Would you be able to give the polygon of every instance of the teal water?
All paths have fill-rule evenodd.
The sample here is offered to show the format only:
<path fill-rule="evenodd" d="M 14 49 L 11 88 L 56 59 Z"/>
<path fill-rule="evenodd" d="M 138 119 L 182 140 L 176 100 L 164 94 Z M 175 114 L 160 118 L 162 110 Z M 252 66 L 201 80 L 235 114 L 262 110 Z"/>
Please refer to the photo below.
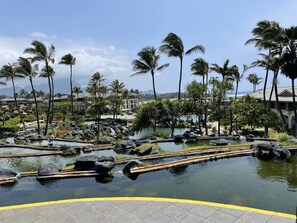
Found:
<path fill-rule="evenodd" d="M 60 180 L 41 183 L 32 178 L 26 178 L 20 179 L 18 183 L 12 186 L 0 187 L 0 206 L 25 203 L 61 199 L 93 197 L 128 196 L 142 196 L 159 197 L 178 198 L 200 200 L 240 205 L 294 214 L 297 204 L 297 157 L 293 156 L 289 162 L 276 160 L 272 161 L 261 161 L 254 157 L 245 157 L 220 160 L 213 162 L 191 165 L 186 168 L 179 171 L 165 170 L 143 174 L 138 176 L 137 180 L 132 180 L 125 176 L 121 172 L 116 171 L 113 178 L 102 180 L 94 178 L 84 178 Z"/>

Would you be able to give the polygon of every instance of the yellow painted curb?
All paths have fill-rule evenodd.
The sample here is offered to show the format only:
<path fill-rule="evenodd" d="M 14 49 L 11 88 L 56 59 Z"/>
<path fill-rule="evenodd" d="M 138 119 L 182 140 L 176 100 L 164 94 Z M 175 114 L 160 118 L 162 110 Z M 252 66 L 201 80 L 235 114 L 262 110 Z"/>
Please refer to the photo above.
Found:
<path fill-rule="evenodd" d="M 235 205 L 210 202 L 195 200 L 180 199 L 166 198 L 144 197 L 105 197 L 101 198 L 86 198 L 72 199 L 52 201 L 45 202 L 41 202 L 26 204 L 8 206 L 0 207 L 0 211 L 15 209 L 34 207 L 50 205 L 62 204 L 69 203 L 86 202 L 99 201 L 146 201 L 163 202 L 182 203 L 186 204 L 205 205 L 214 207 L 225 208 L 244 211 L 251 212 L 259 213 L 261 214 L 274 216 L 287 218 L 292 219 L 296 219 L 296 216 L 289 214 L 259 209 L 240 206 Z"/>

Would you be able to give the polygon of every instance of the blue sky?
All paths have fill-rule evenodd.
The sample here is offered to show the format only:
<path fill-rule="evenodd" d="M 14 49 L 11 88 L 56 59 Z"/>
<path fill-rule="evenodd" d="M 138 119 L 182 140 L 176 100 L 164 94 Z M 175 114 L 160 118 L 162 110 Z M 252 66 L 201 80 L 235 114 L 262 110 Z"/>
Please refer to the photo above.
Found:
<path fill-rule="evenodd" d="M 86 85 L 92 73 L 99 71 L 105 75 L 108 83 L 116 78 L 125 83 L 128 88 L 137 88 L 141 90 L 151 89 L 151 75 L 128 77 L 132 72 L 131 61 L 137 58 L 137 52 L 146 46 L 160 47 L 162 41 L 169 32 L 174 32 L 182 38 L 186 49 L 198 44 L 202 45 L 207 49 L 204 55 L 198 53 L 184 58 L 184 66 L 183 87 L 193 79 L 200 79 L 190 75 L 190 65 L 195 58 L 202 57 L 210 63 L 223 64 L 224 60 L 229 59 L 231 65 L 235 64 L 241 68 L 243 64 L 249 64 L 257 58 L 257 50 L 252 46 L 244 46 L 245 41 L 252 37 L 250 33 L 258 21 L 266 19 L 278 21 L 281 25 L 287 27 L 297 24 L 297 0 L 280 0 L 246 0 L 242 1 L 228 0 L 223 1 L 219 0 L 152 0 L 148 1 L 132 0 L 103 0 L 99 1 L 59 0 L 44 1 L 30 0 L 1 0 L 0 28 L 0 66 L 14 62 L 30 44 L 32 40 L 36 39 L 56 46 L 56 79 L 68 77 L 69 73 L 68 67 L 57 64 L 63 54 L 70 53 L 77 57 L 77 63 L 74 69 L 74 79 L 82 85 Z M 162 54 L 161 63 L 170 63 L 170 67 L 156 75 L 156 86 L 157 92 L 172 92 L 178 89 L 179 62 L 177 58 L 168 58 Z M 244 79 L 240 85 L 240 90 L 251 90 L 252 86 Z M 290 81 L 283 77 L 278 80 L 282 86 L 290 85 Z M 250 69 L 250 73 L 256 72 L 260 76 L 264 77 L 264 71 L 260 69 Z M 19 81 L 19 85 L 27 85 L 25 81 Z"/>

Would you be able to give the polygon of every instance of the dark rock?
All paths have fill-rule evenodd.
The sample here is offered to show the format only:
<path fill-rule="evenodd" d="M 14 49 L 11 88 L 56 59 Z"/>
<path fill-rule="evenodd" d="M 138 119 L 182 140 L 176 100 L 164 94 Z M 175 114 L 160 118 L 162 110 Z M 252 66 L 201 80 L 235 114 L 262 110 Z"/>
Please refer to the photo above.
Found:
<path fill-rule="evenodd" d="M 106 136 L 102 137 L 102 139 L 100 141 L 101 144 L 110 144 L 115 140 L 113 138 L 108 136 Z"/>
<path fill-rule="evenodd" d="M 102 156 L 98 158 L 98 162 L 102 162 L 107 161 L 114 162 L 114 157 L 110 156 L 106 157 L 107 156 Z"/>
<path fill-rule="evenodd" d="M 135 149 L 136 147 L 136 145 L 134 141 L 132 140 L 126 140 L 119 142 L 115 144 L 114 149 L 117 151 L 121 150 L 126 151 L 130 151 L 128 150 Z"/>
<path fill-rule="evenodd" d="M 130 172 L 132 168 L 142 165 L 142 164 L 143 163 L 138 160 L 132 160 L 130 161 L 124 166 L 123 171 L 125 173 L 132 173 Z"/>
<path fill-rule="evenodd" d="M 94 155 L 88 155 L 86 156 L 82 156 L 80 157 L 76 160 L 74 169 L 83 170 L 94 170 L 94 166 L 95 162 L 99 161 L 98 160 L 98 157 Z"/>
<path fill-rule="evenodd" d="M 147 147 L 149 148 L 144 148 L 139 150 L 138 153 L 140 156 L 150 155 L 152 151 L 152 147 Z"/>
<path fill-rule="evenodd" d="M 272 143 L 268 144 L 255 144 L 250 147 L 252 150 L 256 151 L 256 156 L 260 158 L 269 159 L 277 158 L 284 159 L 288 159 L 291 155 L 290 151 L 287 149 L 283 149 L 276 143 Z"/>
<path fill-rule="evenodd" d="M 249 142 L 253 142 L 255 137 L 253 134 L 249 134 L 247 135 L 246 136 L 246 141 Z"/>
<path fill-rule="evenodd" d="M 20 175 L 14 171 L 6 169 L 0 169 L 0 178 L 7 178 L 16 177 Z"/>
<path fill-rule="evenodd" d="M 184 135 L 175 135 L 174 138 L 174 142 L 183 142 L 184 137 L 182 136 Z"/>
<path fill-rule="evenodd" d="M 210 145 L 215 146 L 224 146 L 229 144 L 228 140 L 224 139 L 219 139 L 217 140 L 212 140 L 210 141 Z"/>
<path fill-rule="evenodd" d="M 193 143 L 197 142 L 197 139 L 195 138 L 188 138 L 186 141 L 186 143 Z"/>
<path fill-rule="evenodd" d="M 110 161 L 104 161 L 102 162 L 95 162 L 94 166 L 95 170 L 97 173 L 101 173 L 105 174 L 109 172 L 109 171 L 113 169 L 114 165 L 114 163 Z"/>
<path fill-rule="evenodd" d="M 60 164 L 49 163 L 47 164 L 41 164 L 41 165 L 38 171 L 38 175 L 41 176 L 46 176 L 52 174 L 58 173 L 61 169 L 62 171 L 62 165 Z"/>

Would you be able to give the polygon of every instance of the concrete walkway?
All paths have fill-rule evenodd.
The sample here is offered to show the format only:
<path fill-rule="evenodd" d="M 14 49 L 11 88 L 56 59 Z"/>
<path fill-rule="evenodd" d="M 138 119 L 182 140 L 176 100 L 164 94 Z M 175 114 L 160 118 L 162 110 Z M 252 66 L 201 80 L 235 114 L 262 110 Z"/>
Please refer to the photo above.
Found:
<path fill-rule="evenodd" d="M 78 222 L 91 223 L 95 222 L 112 223 L 134 223 L 138 222 L 157 223 L 193 223 L 197 222 L 210 223 L 216 222 L 221 223 L 227 223 L 231 222 L 240 223 L 244 222 L 275 223 L 296 223 L 295 216 L 286 214 L 244 207 L 199 201 L 158 198 L 123 197 L 121 198 L 97 198 L 79 199 L 55 201 L 21 205 L 4 207 L 0 207 L 0 223 L 15 223 L 19 222 L 23 223 L 50 222 L 69 222 L 74 223 Z"/>

